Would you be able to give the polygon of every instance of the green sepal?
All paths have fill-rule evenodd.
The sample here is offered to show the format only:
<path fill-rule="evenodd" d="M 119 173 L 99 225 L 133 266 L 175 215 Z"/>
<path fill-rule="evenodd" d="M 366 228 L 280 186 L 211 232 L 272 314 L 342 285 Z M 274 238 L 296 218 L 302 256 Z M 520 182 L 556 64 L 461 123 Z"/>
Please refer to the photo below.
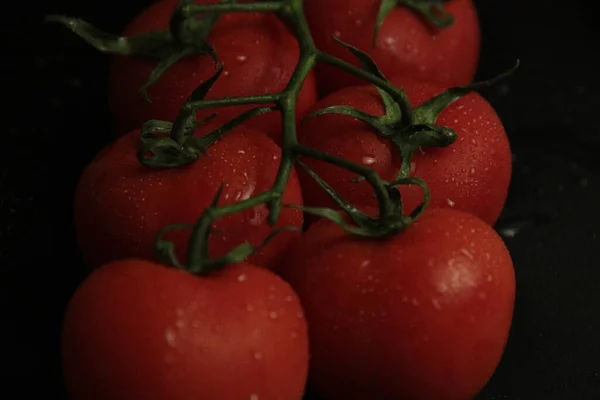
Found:
<path fill-rule="evenodd" d="M 168 68 L 183 58 L 194 55 L 206 55 L 212 58 L 216 64 L 218 60 L 217 54 L 207 41 L 210 32 L 222 13 L 218 12 L 212 12 L 190 18 L 182 14 L 181 7 L 190 1 L 185 0 L 176 10 L 171 19 L 169 29 L 157 31 L 153 31 L 127 37 L 110 34 L 99 29 L 84 20 L 60 15 L 50 15 L 45 18 L 46 21 L 60 23 L 79 36 L 89 44 L 101 52 L 126 56 L 137 56 L 154 58 L 159 61 L 146 81 L 140 88 L 140 92 L 146 100 L 150 102 L 147 92 L 148 88 L 160 78 Z M 230 3 L 232 0 L 221 0 L 225 3 Z"/>
<path fill-rule="evenodd" d="M 385 19 L 396 6 L 403 5 L 410 8 L 426 21 L 431 26 L 438 28 L 445 28 L 451 26 L 455 22 L 454 18 L 444 7 L 443 3 L 451 0 L 381 0 L 376 21 L 374 33 L 372 40 L 373 47 L 376 47 L 376 40 L 380 29 Z"/>
<path fill-rule="evenodd" d="M 175 253 L 175 246 L 173 242 L 164 240 L 164 236 L 169 232 L 175 230 L 190 229 L 195 225 L 188 223 L 177 224 L 169 225 L 159 230 L 155 238 L 155 247 L 158 259 L 162 264 L 180 269 L 186 269 L 185 265 L 179 260 Z"/>
<path fill-rule="evenodd" d="M 433 124 L 441 112 L 452 103 L 472 92 L 487 88 L 494 85 L 512 75 L 520 67 L 520 60 L 516 60 L 515 65 L 507 70 L 489 79 L 483 81 L 475 82 L 467 85 L 449 88 L 438 95 L 431 98 L 418 107 L 414 109 L 415 119 L 421 123 Z"/>

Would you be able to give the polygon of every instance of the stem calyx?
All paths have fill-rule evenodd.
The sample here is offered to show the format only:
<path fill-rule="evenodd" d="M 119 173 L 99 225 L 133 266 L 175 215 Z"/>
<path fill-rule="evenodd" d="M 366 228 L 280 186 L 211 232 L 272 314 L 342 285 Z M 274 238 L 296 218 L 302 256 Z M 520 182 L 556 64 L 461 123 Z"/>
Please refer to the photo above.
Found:
<path fill-rule="evenodd" d="M 403 5 L 409 8 L 415 12 L 431 26 L 439 29 L 451 26 L 454 22 L 454 18 L 444 7 L 443 3 L 447 2 L 452 0 L 381 0 L 380 6 L 378 11 L 373 38 L 373 47 L 375 47 L 378 33 L 385 19 L 394 8 L 399 5 Z"/>
<path fill-rule="evenodd" d="M 440 113 L 453 102 L 474 91 L 491 86 L 510 75 L 519 67 L 518 59 L 514 67 L 488 80 L 448 89 L 417 107 L 413 109 L 404 91 L 399 89 L 403 96 L 393 96 L 387 91 L 375 85 L 384 106 L 385 111 L 383 116 L 376 116 L 365 113 L 353 107 L 341 105 L 327 107 L 307 115 L 304 119 L 326 114 L 338 114 L 353 117 L 365 123 L 374 129 L 381 137 L 389 139 L 397 147 L 402 161 L 397 180 L 410 177 L 412 157 L 417 150 L 429 147 L 446 147 L 454 143 L 457 139 L 457 133 L 448 127 L 440 126 L 435 123 Z M 344 46 L 356 56 L 363 69 L 389 83 L 372 58 L 364 52 L 336 38 L 338 43 Z"/>
<path fill-rule="evenodd" d="M 260 245 L 253 245 L 248 242 L 241 243 L 221 257 L 211 258 L 209 252 L 209 242 L 211 234 L 215 231 L 213 225 L 216 220 L 239 211 L 237 204 L 226 206 L 218 206 L 225 185 L 223 182 L 217 191 L 210 205 L 206 208 L 198 221 L 194 224 L 185 223 L 169 225 L 160 230 L 156 236 L 155 243 L 158 258 L 163 264 L 185 270 L 196 275 L 205 276 L 226 266 L 237 263 L 242 262 L 265 246 L 279 234 L 286 231 L 300 232 L 300 229 L 292 226 L 285 226 L 273 229 Z M 174 230 L 191 228 L 191 233 L 188 243 L 186 262 L 181 262 L 176 255 L 174 243 L 164 238 L 167 233 Z"/>

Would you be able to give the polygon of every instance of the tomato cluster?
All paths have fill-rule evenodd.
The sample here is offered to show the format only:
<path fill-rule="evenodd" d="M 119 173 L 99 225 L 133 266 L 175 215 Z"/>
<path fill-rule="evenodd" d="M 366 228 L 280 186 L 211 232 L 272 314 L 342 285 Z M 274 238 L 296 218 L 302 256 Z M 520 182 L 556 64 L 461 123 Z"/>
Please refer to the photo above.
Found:
<path fill-rule="evenodd" d="M 138 15 L 119 38 L 103 33 L 82 20 L 51 16 L 101 50 L 115 54 L 110 70 L 109 101 L 118 127 L 115 141 L 97 154 L 81 175 L 75 198 L 75 227 L 83 259 L 92 272 L 73 295 L 65 314 L 62 348 L 65 381 L 72 399 L 182 399 L 301 400 L 308 384 L 322 400 L 373 399 L 471 400 L 494 372 L 505 347 L 512 318 L 515 286 L 511 257 L 493 227 L 504 206 L 511 177 L 511 152 L 503 125 L 492 106 L 474 90 L 494 81 L 471 84 L 479 58 L 479 24 L 472 0 L 282 0 L 278 1 L 158 0 Z"/>

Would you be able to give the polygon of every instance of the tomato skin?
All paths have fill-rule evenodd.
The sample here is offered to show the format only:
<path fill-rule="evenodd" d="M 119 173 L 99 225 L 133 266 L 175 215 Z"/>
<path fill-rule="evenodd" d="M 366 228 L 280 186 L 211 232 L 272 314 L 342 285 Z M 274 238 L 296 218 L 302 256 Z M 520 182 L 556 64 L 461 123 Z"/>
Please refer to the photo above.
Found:
<path fill-rule="evenodd" d="M 306 0 L 304 6 L 308 22 L 316 44 L 319 49 L 353 64 L 360 66 L 354 56 L 333 40 L 332 35 L 368 53 L 375 61 L 385 75 L 404 75 L 454 86 L 467 84 L 474 78 L 478 62 L 480 47 L 480 34 L 477 12 L 471 0 L 456 0 L 443 4 L 447 11 L 456 19 L 452 26 L 439 30 L 433 28 L 413 11 L 405 6 L 396 6 L 385 19 L 377 37 L 376 48 L 373 50 L 372 41 L 380 0 Z M 357 77 L 325 64 L 321 64 L 316 69 L 318 86 L 322 94 L 328 94 L 343 87 L 358 85 L 365 83 Z"/>
<path fill-rule="evenodd" d="M 249 264 L 238 264 L 200 279 L 184 271 L 141 260 L 130 259 L 115 262 L 97 270 L 79 287 L 68 306 L 63 326 L 62 345 L 63 365 L 67 387 L 73 400 L 114 399 L 240 399 L 282 400 L 302 398 L 308 366 L 308 342 L 306 325 L 299 300 L 289 285 L 272 272 Z"/>
<path fill-rule="evenodd" d="M 431 190 L 431 207 L 450 207 L 472 213 L 492 226 L 496 222 L 504 206 L 508 192 L 512 169 L 512 156 L 507 136 L 501 121 L 491 105 L 477 93 L 471 93 L 448 106 L 437 118 L 436 124 L 454 129 L 458 135 L 458 140 L 447 148 L 427 148 L 414 154 L 412 161 L 412 175 L 424 179 Z M 399 171 L 401 161 L 398 148 L 388 140 L 382 139 L 376 131 L 366 124 L 350 117 L 330 114 L 307 119 L 297 133 L 301 143 L 375 169 L 384 180 L 392 181 Z M 378 206 L 368 181 L 357 183 L 350 181 L 355 175 L 341 168 L 306 158 L 304 162 L 335 189 L 348 201 L 357 206 Z M 330 95 L 316 103 L 308 112 L 334 105 L 348 105 L 373 115 L 383 115 L 384 107 L 379 95 L 372 85 L 343 89 Z M 416 107 L 446 88 L 402 77 L 389 79 L 393 84 L 405 90 L 412 105 Z M 333 202 L 303 169 L 299 171 L 306 206 L 336 206 Z M 422 200 L 422 191 L 415 186 L 401 186 L 403 201 L 407 210 L 413 210 Z"/>
<path fill-rule="evenodd" d="M 159 230 L 170 224 L 195 223 L 212 201 L 221 183 L 225 185 L 219 204 L 229 204 L 269 190 L 274 182 L 282 150 L 263 133 L 239 125 L 207 150 L 208 155 L 187 166 L 160 170 L 149 169 L 138 162 L 136 152 L 140 144 L 140 132 L 135 131 L 121 137 L 98 154 L 82 174 L 77 188 L 75 202 L 75 220 L 78 243 L 86 263 L 93 268 L 111 261 L 131 257 L 155 260 L 154 239 Z M 211 237 L 209 248 L 212 257 L 219 257 L 245 241 L 259 246 L 273 229 L 267 224 L 268 208 L 263 204 L 215 221 L 214 227 L 223 233 L 215 232 Z M 299 236 L 297 232 L 282 232 L 267 246 L 249 258 L 252 263 L 272 268 L 278 264 L 287 249 Z M 302 204 L 302 195 L 297 175 L 293 171 L 283 196 L 284 204 Z M 185 260 L 189 229 L 169 232 L 164 238 L 174 241 L 180 260 Z M 288 225 L 301 227 L 303 220 L 301 211 L 284 208 L 276 226 Z M 196 133 L 200 136 L 220 125 L 215 122 L 201 127 Z"/>
<path fill-rule="evenodd" d="M 208 41 L 224 64 L 224 71 L 208 93 L 207 99 L 222 98 L 228 96 L 243 96 L 274 93 L 281 91 L 285 87 L 295 68 L 299 55 L 297 40 L 276 16 L 268 13 L 232 13 L 222 15 L 209 36 Z M 148 103 L 140 94 L 140 89 L 158 62 L 144 58 L 116 56 L 111 66 L 109 80 L 109 102 L 116 121 L 118 134 L 123 134 L 139 128 L 146 120 L 157 119 L 173 122 L 182 106 L 192 91 L 216 72 L 214 62 L 209 56 L 192 56 L 184 58 L 173 65 L 149 88 L 148 93 L 152 102 Z M 155 2 L 130 23 L 123 33 L 127 36 L 168 28 L 169 20 L 179 1 L 166 0 Z M 250 120 L 246 124 L 251 127 L 263 131 L 279 142 L 281 134 L 280 117 L 276 111 Z M 305 82 L 298 99 L 297 106 L 299 116 L 317 99 L 315 78 L 312 72 Z M 232 118 L 253 107 L 254 105 L 201 110 L 197 115 L 201 119 L 217 111 L 220 117 Z M 198 4 L 219 2 L 216 0 L 199 0 Z"/>
<path fill-rule="evenodd" d="M 323 399 L 412 399 L 465 400 L 473 398 L 493 373 L 502 355 L 509 332 L 514 304 L 515 282 L 511 258 L 501 239 L 489 225 L 469 214 L 449 209 L 430 209 L 413 225 L 400 235 L 385 241 L 371 241 L 350 236 L 329 221 L 322 220 L 312 225 L 292 252 L 281 272 L 301 299 L 309 326 L 311 357 L 309 381 Z"/>

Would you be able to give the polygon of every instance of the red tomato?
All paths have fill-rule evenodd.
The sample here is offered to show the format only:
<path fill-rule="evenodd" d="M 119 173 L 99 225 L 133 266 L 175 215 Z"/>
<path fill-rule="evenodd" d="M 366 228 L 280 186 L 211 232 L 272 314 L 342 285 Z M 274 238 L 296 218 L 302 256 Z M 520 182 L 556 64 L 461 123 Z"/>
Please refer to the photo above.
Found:
<path fill-rule="evenodd" d="M 332 35 L 368 53 L 375 61 L 385 75 L 400 75 L 412 76 L 426 80 L 438 81 L 451 86 L 465 85 L 473 79 L 479 59 L 480 36 L 477 12 L 471 0 L 454 0 L 443 4 L 445 8 L 454 18 L 454 25 L 440 29 L 435 29 L 414 11 L 403 5 L 396 6 L 388 15 L 382 25 L 377 36 L 375 49 L 372 43 L 380 0 L 305 0 L 306 15 L 316 44 L 319 49 L 359 66 L 360 65 L 352 54 L 333 40 Z M 317 79 L 319 88 L 324 95 L 344 87 L 362 84 L 360 78 L 323 64 L 317 67 Z"/>
<path fill-rule="evenodd" d="M 309 327 L 311 358 L 309 381 L 323 399 L 410 399 L 463 400 L 472 399 L 493 373 L 502 355 L 509 332 L 513 310 L 515 291 L 514 273 L 510 256 L 501 239 L 490 226 L 470 214 L 448 209 L 427 210 L 420 219 L 403 233 L 388 240 L 367 240 L 346 234 L 336 225 L 323 219 L 310 228 L 283 266 L 282 275 L 292 286 L 302 301 Z"/>
<path fill-rule="evenodd" d="M 494 224 L 502 210 L 507 196 L 512 167 L 512 155 L 503 125 L 491 105 L 477 93 L 471 93 L 448 106 L 437 118 L 436 124 L 454 129 L 458 135 L 457 142 L 445 148 L 427 148 L 413 155 L 412 174 L 425 180 L 431 191 L 431 206 L 436 207 L 452 207 L 472 213 L 490 224 Z M 347 116 L 329 114 L 307 119 L 298 132 L 299 141 L 303 144 L 368 166 L 376 170 L 383 179 L 393 180 L 399 170 L 401 162 L 398 148 L 365 123 Z M 305 163 L 342 195 L 348 201 L 359 206 L 378 206 L 368 182 L 355 183 L 351 179 L 356 176 L 338 167 L 311 159 L 302 159 Z M 309 112 L 334 105 L 348 105 L 373 115 L 384 115 L 384 107 L 379 94 L 373 86 L 344 88 L 319 101 Z M 418 106 L 430 98 L 442 92 L 445 88 L 431 84 L 403 78 L 397 79 L 392 78 L 391 82 L 397 86 L 404 88 L 412 105 Z M 331 200 L 304 171 L 299 170 L 306 206 L 335 206 Z M 422 200 L 422 191 L 415 186 L 401 186 L 405 206 L 412 211 Z"/>
<path fill-rule="evenodd" d="M 181 399 L 301 400 L 308 366 L 308 341 L 306 324 L 299 300 L 289 285 L 272 272 L 247 264 L 232 266 L 203 278 L 146 261 L 132 259 L 115 262 L 97 270 L 79 287 L 69 304 L 64 322 L 62 354 L 66 385 L 73 400 Z"/>
<path fill-rule="evenodd" d="M 273 93 L 283 90 L 294 70 L 299 57 L 299 49 L 296 39 L 275 15 L 267 13 L 224 13 L 209 35 L 208 42 L 215 50 L 224 64 L 224 71 L 207 95 L 209 99 L 222 98 L 228 96 L 244 96 Z M 109 88 L 109 102 L 116 119 L 119 133 L 125 133 L 138 128 L 147 120 L 156 119 L 173 122 L 181 107 L 193 90 L 215 73 L 214 61 L 208 56 L 192 56 L 181 60 L 169 68 L 156 83 L 149 88 L 148 93 L 152 102 L 148 103 L 140 93 L 140 87 L 146 82 L 157 62 L 149 59 L 133 57 L 116 57 L 110 69 Z M 150 31 L 167 29 L 171 16 L 179 2 L 175 0 L 155 2 L 130 23 L 123 34 L 128 36 Z M 275 112 L 249 120 L 247 125 L 265 132 L 278 141 L 281 134 L 279 114 Z M 316 101 L 316 84 L 312 73 L 306 80 L 298 99 L 297 110 L 299 115 Z M 219 108 L 219 116 L 233 117 L 254 106 Z M 216 109 L 208 109 L 198 112 L 199 119 L 214 113 Z M 195 3 L 214 3 L 218 0 L 200 0 Z"/>
<path fill-rule="evenodd" d="M 140 132 L 136 131 L 122 137 L 101 152 L 82 174 L 76 193 L 75 216 L 78 243 L 87 264 L 95 268 L 110 261 L 131 257 L 156 260 L 153 243 L 156 233 L 165 226 L 178 223 L 194 223 L 211 203 L 221 184 L 225 183 L 220 204 L 229 204 L 269 190 L 274 182 L 281 154 L 280 148 L 263 133 L 241 126 L 228 133 L 208 149 L 208 156 L 203 156 L 196 162 L 184 167 L 160 170 L 149 169 L 138 162 L 136 152 L 140 144 Z M 209 249 L 213 257 L 221 256 L 246 240 L 258 246 L 273 229 L 267 224 L 268 210 L 267 205 L 261 205 L 216 221 L 215 228 L 222 231 L 212 234 Z M 271 268 L 278 264 L 289 245 L 299 237 L 296 232 L 283 232 L 259 252 L 250 257 L 251 262 Z M 283 195 L 283 203 L 302 204 L 302 198 L 299 182 L 294 171 Z M 185 260 L 185 251 L 189 234 L 187 230 L 170 232 L 165 238 L 174 241 L 181 260 Z M 302 226 L 302 215 L 300 211 L 284 208 L 277 225 Z M 197 133 L 201 135 L 216 127 L 211 124 L 200 127 Z"/>

